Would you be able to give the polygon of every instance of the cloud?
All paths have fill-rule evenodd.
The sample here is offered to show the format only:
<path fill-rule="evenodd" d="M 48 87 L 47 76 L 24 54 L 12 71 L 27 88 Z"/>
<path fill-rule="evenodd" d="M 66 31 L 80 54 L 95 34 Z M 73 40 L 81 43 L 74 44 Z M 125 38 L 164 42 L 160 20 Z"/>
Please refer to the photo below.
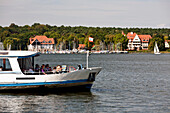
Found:
<path fill-rule="evenodd" d="M 160 24 L 158 25 L 156 26 L 158 27 L 166 27 L 166 24 Z"/>
<path fill-rule="evenodd" d="M 170 28 L 170 24 L 158 24 L 157 27 L 160 28 Z"/>

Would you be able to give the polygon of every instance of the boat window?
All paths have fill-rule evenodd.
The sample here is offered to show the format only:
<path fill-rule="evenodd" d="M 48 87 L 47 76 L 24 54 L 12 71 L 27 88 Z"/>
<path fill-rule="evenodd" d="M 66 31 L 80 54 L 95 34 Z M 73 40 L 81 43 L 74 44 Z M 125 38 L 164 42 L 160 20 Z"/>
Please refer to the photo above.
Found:
<path fill-rule="evenodd" d="M 0 68 L 2 65 L 2 71 L 12 71 L 11 65 L 10 64 L 9 59 L 0 59 Z"/>
<path fill-rule="evenodd" d="M 18 59 L 19 64 L 20 68 L 22 71 L 23 72 L 26 70 L 30 70 L 28 69 L 32 68 L 32 61 L 31 57 L 29 58 L 22 58 Z"/>

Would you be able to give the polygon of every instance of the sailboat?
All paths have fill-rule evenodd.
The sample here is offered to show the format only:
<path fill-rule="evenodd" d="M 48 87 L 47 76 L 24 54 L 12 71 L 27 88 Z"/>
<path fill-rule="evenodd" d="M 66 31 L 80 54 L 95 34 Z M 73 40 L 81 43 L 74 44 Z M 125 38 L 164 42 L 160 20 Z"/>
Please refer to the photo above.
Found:
<path fill-rule="evenodd" d="M 154 54 L 161 54 L 159 51 L 159 49 L 157 45 L 157 42 L 155 42 L 154 50 Z"/>

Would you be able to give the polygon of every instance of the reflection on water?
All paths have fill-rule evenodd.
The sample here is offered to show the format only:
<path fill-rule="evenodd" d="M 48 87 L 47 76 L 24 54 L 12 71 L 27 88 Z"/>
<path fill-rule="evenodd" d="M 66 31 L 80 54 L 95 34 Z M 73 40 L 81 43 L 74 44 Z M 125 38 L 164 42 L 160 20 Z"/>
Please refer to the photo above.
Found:
<path fill-rule="evenodd" d="M 93 67 L 98 66 L 103 67 L 102 71 L 99 74 L 96 79 L 92 88 L 91 92 L 83 92 L 61 93 L 53 93 L 49 92 L 43 93 L 0 93 L 0 112 L 50 112 L 114 112 L 169 112 L 170 110 L 170 60 L 170 55 L 168 54 L 155 55 L 149 54 L 111 54 L 109 55 L 91 55 L 89 59 L 89 66 Z M 75 67 L 79 64 L 83 64 L 85 67 L 86 61 L 86 55 L 78 55 L 73 54 L 69 55 L 42 55 L 36 59 L 36 63 L 40 64 L 45 63 L 43 64 L 49 63 L 51 67 L 58 65 L 64 64 Z"/>
<path fill-rule="evenodd" d="M 21 111 L 28 112 L 55 112 L 53 111 L 61 112 L 68 111 L 68 112 L 76 109 L 77 111 L 81 111 L 82 107 L 85 106 L 89 106 L 93 101 L 94 95 L 90 92 L 78 92 L 76 93 L 67 93 L 49 94 L 43 94 L 39 95 L 38 93 L 32 93 L 34 94 L 28 93 L 23 93 L 15 94 L 17 93 L 4 94 L 0 96 L 0 104 L 1 108 L 0 111 L 13 112 L 23 112 Z M 82 104 L 77 104 L 77 103 L 81 103 Z M 91 110 L 93 109 L 88 109 Z"/>

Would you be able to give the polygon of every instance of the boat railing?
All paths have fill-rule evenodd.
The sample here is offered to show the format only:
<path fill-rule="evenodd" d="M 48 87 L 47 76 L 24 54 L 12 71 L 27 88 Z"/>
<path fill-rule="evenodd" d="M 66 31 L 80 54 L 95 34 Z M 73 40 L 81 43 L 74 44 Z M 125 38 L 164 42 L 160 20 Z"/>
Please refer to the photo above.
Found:
<path fill-rule="evenodd" d="M 72 72 L 78 70 L 72 66 L 70 66 L 66 69 L 68 70 L 64 70 L 63 72 L 63 70 L 59 72 L 55 71 L 56 72 L 52 71 L 47 71 L 43 73 L 44 72 L 38 71 L 39 72 L 26 70 L 23 72 L 25 75 L 39 75 L 52 74 L 60 74 Z"/>
<path fill-rule="evenodd" d="M 40 71 L 38 72 L 34 72 L 24 71 L 24 74 L 27 75 L 40 75 L 53 74 L 60 74 L 65 72 L 56 72 L 48 71 L 44 72 L 44 73 Z"/>
<path fill-rule="evenodd" d="M 26 69 L 23 73 L 23 74 L 28 75 L 45 75 L 41 72 L 33 72 L 35 71 L 31 72 L 27 70 Z"/>

